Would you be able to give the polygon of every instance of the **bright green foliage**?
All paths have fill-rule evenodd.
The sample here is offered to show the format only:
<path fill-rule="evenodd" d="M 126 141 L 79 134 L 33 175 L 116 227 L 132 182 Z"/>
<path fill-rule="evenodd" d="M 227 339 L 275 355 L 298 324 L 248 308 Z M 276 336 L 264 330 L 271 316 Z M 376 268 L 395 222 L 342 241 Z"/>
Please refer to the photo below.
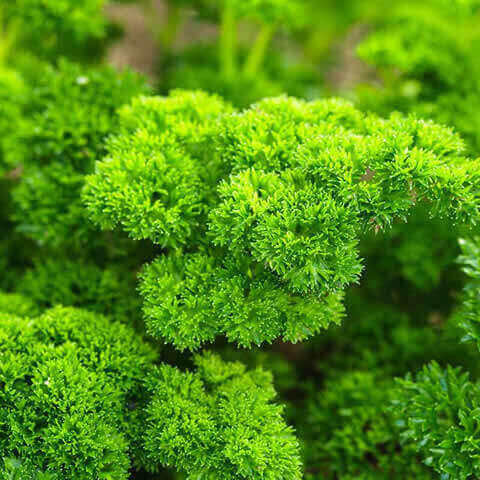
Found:
<path fill-rule="evenodd" d="M 110 316 L 115 320 L 130 324 L 140 323 L 137 319 L 139 315 L 139 300 L 130 294 L 135 288 L 135 275 L 127 270 L 114 266 L 102 269 L 94 263 L 81 260 L 74 261 L 63 258 L 51 258 L 42 262 L 36 261 L 34 267 L 28 270 L 16 285 L 16 290 L 21 293 L 43 309 L 58 305 L 73 306 Z"/>
<path fill-rule="evenodd" d="M 41 244 L 58 245 L 67 242 L 71 244 L 85 240 L 85 234 L 91 230 L 84 214 L 80 199 L 85 174 L 92 172 L 95 161 L 103 156 L 105 151 L 104 140 L 117 126 L 116 109 L 136 95 L 148 90 L 142 78 L 128 71 L 120 74 L 107 67 L 87 68 L 61 61 L 58 69 L 47 66 L 37 79 L 25 121 L 20 124 L 17 140 L 22 147 L 19 160 L 24 166 L 20 184 L 14 191 L 15 209 L 14 216 L 20 230 Z"/>
<path fill-rule="evenodd" d="M 131 418 L 135 417 L 135 402 L 142 397 L 141 382 L 145 376 L 155 355 L 138 337 L 131 328 L 117 323 L 111 323 L 104 317 L 79 310 L 59 307 L 48 311 L 37 319 L 22 318 L 9 314 L 1 314 L 0 331 L 0 386 L 0 449 L 3 459 L 14 468 L 20 469 L 24 478 L 58 480 L 66 478 L 77 479 L 127 480 L 130 463 L 129 453 L 133 444 Z"/>
<path fill-rule="evenodd" d="M 406 221 L 414 205 L 424 205 L 427 215 L 457 223 L 476 224 L 478 217 L 478 161 L 463 158 L 463 142 L 449 129 L 412 117 L 392 116 L 387 120 L 359 112 L 348 102 L 337 100 L 306 102 L 283 97 L 263 101 L 240 113 L 225 114 L 214 100 L 186 92 L 176 92 L 170 99 L 142 99 L 123 110 L 125 132 L 110 141 L 110 155 L 97 165 L 96 173 L 88 178 L 84 196 L 92 218 L 104 228 L 113 228 L 118 222 L 133 238 L 148 238 L 164 246 L 177 248 L 190 239 L 184 253 L 169 252 L 143 270 L 141 287 L 148 330 L 154 335 L 183 348 L 193 349 L 223 333 L 231 340 L 245 346 L 272 341 L 279 337 L 294 342 L 310 337 L 331 323 L 338 323 L 342 314 L 341 300 L 345 288 L 358 280 L 363 267 L 357 243 L 364 233 L 385 231 L 397 221 Z M 186 104 L 172 117 L 173 127 L 163 120 L 166 107 Z M 212 120 L 199 129 L 194 127 L 201 109 Z M 194 180 L 198 188 L 187 197 L 192 210 L 184 208 L 182 200 Z M 176 153 L 179 144 L 185 149 L 182 163 Z M 166 154 L 175 167 L 165 171 Z M 206 236 L 204 215 L 207 210 L 209 221 Z M 189 102 L 198 97 L 198 112 Z M 207 201 L 200 201 L 203 192 L 209 192 Z"/>
<path fill-rule="evenodd" d="M 70 57 L 83 58 L 91 57 L 94 51 L 98 57 L 112 32 L 108 21 L 103 12 L 105 0 L 16 0 L 2 2 L 2 13 L 15 32 L 17 47 L 25 48 L 41 56 L 52 59 L 65 55 Z"/>
<path fill-rule="evenodd" d="M 145 268 L 141 278 L 140 292 L 144 300 L 143 308 L 148 331 L 154 336 L 163 339 L 181 349 L 196 349 L 203 343 L 213 341 L 217 335 L 224 334 L 230 341 L 246 347 L 272 341 L 281 336 L 287 341 L 295 342 L 311 336 L 332 323 L 339 323 L 343 313 L 342 292 L 330 294 L 323 299 L 314 296 L 294 295 L 270 273 L 260 265 L 249 265 L 249 259 L 238 260 L 228 257 L 224 260 L 200 253 L 161 257 Z"/>
<path fill-rule="evenodd" d="M 0 292 L 0 313 L 13 315 L 19 317 L 30 317 L 35 316 L 39 313 L 39 309 L 37 305 L 27 297 L 20 294 L 14 293 L 8 293 Z"/>
<path fill-rule="evenodd" d="M 479 1 L 457 0 L 399 0 L 374 6 L 381 14 L 363 20 L 370 24 L 358 50 L 360 57 L 376 68 L 377 78 L 372 86 L 363 86 L 356 91 L 358 103 L 365 109 L 388 115 L 392 111 L 414 112 L 420 116 L 433 119 L 439 123 L 455 127 L 466 141 L 468 149 L 478 156 L 480 144 L 480 118 L 478 114 L 480 103 L 480 90 L 478 62 L 479 31 L 478 27 Z M 432 287 L 436 288 L 444 279 L 452 279 L 452 269 L 446 268 L 459 253 L 456 238 L 461 235 L 468 235 L 437 220 L 430 229 L 428 214 L 419 212 L 407 225 L 395 225 L 386 246 L 382 239 L 372 239 L 364 254 L 374 256 L 378 285 L 387 292 L 393 288 L 398 289 L 399 271 L 403 277 L 400 281 L 409 283 L 426 293 Z"/>
<path fill-rule="evenodd" d="M 51 476 L 48 474 L 40 473 L 36 471 L 33 471 L 14 458 L 2 458 L 0 465 L 0 480 L 50 480 Z"/>
<path fill-rule="evenodd" d="M 108 142 L 108 155 L 103 161 L 96 164 L 95 174 L 88 177 L 84 195 L 92 220 L 105 229 L 112 229 L 118 225 L 134 239 L 149 239 L 160 245 L 176 248 L 185 244 L 205 221 L 207 197 L 211 192 L 205 184 L 208 180 L 214 184 L 216 167 L 208 146 L 217 123 L 228 108 L 219 98 L 201 93 L 173 92 L 170 98 L 140 98 L 120 111 L 120 128 L 122 133 Z"/>
<path fill-rule="evenodd" d="M 480 5 L 477 1 L 455 1 L 433 0 L 418 3 L 409 0 L 401 2 L 377 22 L 379 27 L 360 45 L 359 55 L 379 70 L 384 83 L 384 88 L 363 91 L 360 98 L 368 108 L 383 112 L 399 109 L 403 111 L 413 111 L 442 123 L 454 126 L 464 135 L 473 149 L 478 152 L 480 141 L 478 134 L 480 122 L 478 111 L 480 103 L 480 88 L 477 55 L 480 38 L 478 28 L 478 13 Z"/>
<path fill-rule="evenodd" d="M 352 371 L 328 381 L 320 392 L 313 394 L 309 400 L 306 418 L 305 445 L 307 478 L 316 479 L 363 480 L 388 480 L 393 478 L 426 480 L 435 478 L 428 468 L 423 465 L 413 446 L 403 444 L 396 426 L 396 420 L 389 408 L 393 395 L 393 382 L 384 379 L 373 372 Z"/>
<path fill-rule="evenodd" d="M 222 184 L 220 188 L 222 203 L 211 215 L 212 232 L 215 243 L 228 249 L 234 257 L 240 257 L 242 253 L 251 255 L 256 263 L 265 265 L 285 284 L 294 292 L 305 294 L 316 292 L 320 295 L 332 294 L 358 278 L 361 268 L 357 255 L 354 223 L 355 219 L 354 212 L 334 198 L 319 185 L 297 178 L 289 173 L 283 178 L 275 174 L 266 174 L 252 169 L 232 178 L 230 182 Z"/>
<path fill-rule="evenodd" d="M 291 428 L 286 425 L 282 417 L 282 407 L 273 403 L 275 395 L 270 374 L 260 369 L 247 371 L 241 363 L 226 363 L 214 354 L 206 353 L 195 357 L 196 372 L 183 372 L 167 365 L 161 366 L 148 382 L 153 396 L 146 413 L 145 448 L 152 466 L 160 464 L 171 466 L 186 473 L 188 479 L 203 478 L 211 480 L 232 479 L 292 480 L 301 478 L 299 452 L 299 447 Z"/>
<path fill-rule="evenodd" d="M 479 2 L 475 0 L 427 0 L 420 2 L 401 0 L 391 4 L 375 20 L 373 26 L 360 45 L 358 51 L 360 56 L 375 68 L 381 81 L 376 81 L 374 86 L 360 88 L 357 93 L 359 102 L 363 108 L 385 114 L 395 110 L 414 112 L 425 118 L 431 118 L 442 124 L 454 126 L 466 141 L 467 147 L 474 155 L 478 155 L 480 144 L 480 117 L 478 113 L 480 104 L 480 73 L 477 55 L 480 37 L 478 28 Z M 377 257 L 382 257 L 382 251 L 387 249 L 397 257 L 393 263 L 388 258 L 377 272 L 381 284 L 387 286 L 386 279 L 400 269 L 405 279 L 425 291 L 445 278 L 451 278 L 452 270 L 446 268 L 459 253 L 455 238 L 466 233 L 438 224 L 429 231 L 426 216 L 422 213 L 414 222 L 394 228 L 390 248 L 377 241 L 373 241 L 371 247 L 381 249 Z"/>
<path fill-rule="evenodd" d="M 224 161 L 230 163 L 233 172 L 249 168 L 276 171 L 278 184 L 295 185 L 297 189 L 322 188 L 336 200 L 341 202 L 360 217 L 364 229 L 379 230 L 390 226 L 395 218 L 405 218 L 414 205 L 428 199 L 430 213 L 457 221 L 475 221 L 478 214 L 476 203 L 476 179 L 478 162 L 462 157 L 463 144 L 459 137 L 449 129 L 411 117 L 406 118 L 396 115 L 384 120 L 371 115 L 363 115 L 346 102 L 333 100 L 306 103 L 290 99 L 280 98 L 266 101 L 239 115 L 227 117 L 224 130 L 220 134 L 221 143 L 220 150 Z M 262 191 L 264 198 L 269 199 L 268 191 L 252 177 L 245 182 Z M 244 172 L 237 177 L 240 181 L 230 183 L 230 195 L 242 188 L 241 178 L 249 173 Z M 227 197 L 226 186 L 222 196 Z"/>
<path fill-rule="evenodd" d="M 480 473 L 479 452 L 480 439 L 479 435 L 480 425 L 480 394 L 479 385 L 469 380 L 469 376 L 460 369 L 450 367 L 443 369 L 434 362 L 425 367 L 416 377 L 407 376 L 405 380 L 401 380 L 395 398 L 394 408 L 399 418 L 397 425 L 403 430 L 402 437 L 412 443 L 424 459 L 426 464 L 434 468 L 445 480 L 465 480 L 478 477 Z"/>

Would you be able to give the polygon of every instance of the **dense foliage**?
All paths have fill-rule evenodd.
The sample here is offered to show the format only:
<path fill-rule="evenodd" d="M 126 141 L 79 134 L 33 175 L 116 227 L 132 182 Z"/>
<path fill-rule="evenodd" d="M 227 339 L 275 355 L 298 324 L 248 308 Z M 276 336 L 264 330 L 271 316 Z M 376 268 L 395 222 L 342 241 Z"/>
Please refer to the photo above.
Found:
<path fill-rule="evenodd" d="M 22 164 L 21 180 L 16 187 L 13 196 L 16 208 L 14 216 L 21 230 L 38 242 L 54 245 L 67 242 L 81 241 L 88 232 L 89 226 L 82 217 L 82 208 L 79 201 L 79 192 L 83 184 L 85 175 L 92 171 L 94 162 L 104 152 L 104 140 L 116 127 L 116 109 L 134 96 L 147 91 L 144 80 L 129 71 L 119 75 L 108 67 L 90 69 L 62 61 L 58 68 L 47 66 L 42 70 L 29 99 L 24 118 L 17 127 L 15 137 L 21 148 L 17 162 Z"/>
<path fill-rule="evenodd" d="M 404 480 L 473 480 L 480 477 L 480 350 L 480 149 L 478 39 L 478 0 L 402 0 L 376 5 L 366 1 L 264 0 L 127 0 L 128 23 L 143 15 L 157 50 L 150 80 L 128 67 L 120 71 L 108 65 L 108 49 L 121 35 L 122 27 L 110 21 L 109 12 L 119 7 L 104 0 L 0 0 L 0 480 Z"/>
<path fill-rule="evenodd" d="M 154 356 L 153 352 L 143 344 L 132 328 L 108 321 L 103 317 L 73 309 L 58 307 L 36 318 L 16 316 L 10 313 L 1 313 L 1 372 L 0 415 L 1 435 L 0 446 L 4 462 L 20 469 L 25 478 L 36 478 L 36 472 L 42 472 L 45 478 L 121 479 L 126 477 L 130 462 L 128 453 L 136 441 L 134 425 L 135 410 L 129 409 L 129 404 L 142 397 L 140 385 Z"/>
<path fill-rule="evenodd" d="M 387 120 L 361 113 L 348 103 L 338 100 L 307 102 L 282 97 L 261 102 L 240 113 L 227 113 L 216 98 L 209 99 L 200 94 L 176 92 L 169 98 L 142 99 L 124 110 L 120 120 L 125 132 L 111 139 L 106 159 L 97 164 L 95 175 L 89 176 L 83 193 L 93 221 L 106 229 L 120 224 L 133 238 L 148 238 L 170 250 L 143 271 L 140 289 L 143 299 L 148 331 L 181 348 L 194 348 L 222 333 L 243 346 L 270 342 L 279 337 L 296 343 L 341 320 L 343 291 L 349 284 L 357 282 L 363 268 L 358 249 L 358 237 L 368 230 L 384 231 L 398 218 L 405 219 L 416 203 L 427 203 L 431 215 L 449 218 L 454 222 L 476 222 L 478 215 L 476 183 L 477 162 L 462 157 L 463 143 L 449 130 L 412 117 L 393 116 Z M 205 158 L 211 162 L 205 175 Z M 185 253 L 177 251 L 187 243 Z"/>
<path fill-rule="evenodd" d="M 238 478 L 267 479 L 301 479 L 299 446 L 291 427 L 286 426 L 282 418 L 282 407 L 272 404 L 275 395 L 270 374 L 258 368 L 247 373 L 242 363 L 225 363 L 217 356 L 208 353 L 194 358 L 197 369 L 196 373 L 184 373 L 173 367 L 165 365 L 156 370 L 148 382 L 153 397 L 146 411 L 145 448 L 149 461 L 177 467 L 181 471 L 187 471 L 189 478 L 225 479 Z"/>

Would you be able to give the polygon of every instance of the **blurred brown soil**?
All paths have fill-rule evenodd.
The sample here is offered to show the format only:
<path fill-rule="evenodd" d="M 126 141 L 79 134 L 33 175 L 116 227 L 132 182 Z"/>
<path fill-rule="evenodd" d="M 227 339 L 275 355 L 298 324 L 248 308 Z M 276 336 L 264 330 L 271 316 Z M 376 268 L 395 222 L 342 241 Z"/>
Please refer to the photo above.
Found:
<path fill-rule="evenodd" d="M 155 68 L 158 57 L 162 52 L 158 51 L 151 29 L 147 21 L 144 9 L 138 5 L 128 5 L 117 3 L 113 3 L 107 6 L 107 13 L 110 19 L 122 26 L 124 33 L 123 37 L 111 47 L 108 56 L 109 63 L 119 68 L 129 66 L 153 78 L 156 73 Z M 184 24 L 180 29 L 176 43 L 177 47 L 205 40 L 216 35 L 216 30 L 214 26 L 203 23 L 195 22 L 193 15 L 187 16 Z M 156 17 L 154 21 L 162 22 L 166 20 L 167 8 L 162 0 L 156 0 Z"/>
<path fill-rule="evenodd" d="M 124 68 L 128 66 L 149 76 L 153 76 L 155 71 L 156 47 L 151 33 L 145 20 L 145 15 L 140 6 L 136 5 L 111 4 L 107 6 L 107 14 L 114 22 L 120 24 L 124 30 L 124 36 L 109 49 L 108 56 L 109 63 L 119 68 Z M 159 15 L 165 14 L 160 9 L 162 5 L 159 5 Z"/>
<path fill-rule="evenodd" d="M 347 34 L 337 45 L 333 47 L 335 61 L 331 69 L 326 75 L 326 81 L 331 86 L 332 90 L 341 94 L 351 90 L 360 83 L 367 82 L 372 82 L 375 78 L 375 71 L 358 58 L 356 51 L 357 46 L 361 42 L 368 32 L 368 26 L 363 24 L 357 24 L 352 26 Z"/>

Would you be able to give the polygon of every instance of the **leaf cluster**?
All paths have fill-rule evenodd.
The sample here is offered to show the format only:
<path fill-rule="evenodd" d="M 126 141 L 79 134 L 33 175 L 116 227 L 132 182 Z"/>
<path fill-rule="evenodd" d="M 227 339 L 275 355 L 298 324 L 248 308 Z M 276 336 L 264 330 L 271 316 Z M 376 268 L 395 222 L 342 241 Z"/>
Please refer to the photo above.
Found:
<path fill-rule="evenodd" d="M 313 393 L 309 400 L 306 416 L 305 447 L 307 478 L 315 479 L 368 480 L 384 480 L 396 478 L 434 479 L 434 475 L 422 462 L 414 447 L 403 443 L 396 422 L 396 418 L 389 408 L 394 395 L 393 382 L 384 378 L 374 370 L 345 372 L 341 376 L 328 380 L 320 392 Z"/>
<path fill-rule="evenodd" d="M 18 317 L 8 313 L 1 313 L 0 340 L 0 449 L 5 462 L 22 469 L 26 478 L 46 478 L 50 480 L 70 478 L 113 480 L 127 480 L 131 462 L 130 453 L 137 439 L 133 437 L 132 420 L 137 413 L 131 407 L 142 395 L 141 384 L 156 356 L 131 328 L 98 315 L 70 308 L 57 307 L 36 318 Z"/>
<path fill-rule="evenodd" d="M 104 155 L 106 137 L 116 129 L 117 121 L 116 110 L 134 96 L 149 91 L 144 79 L 128 70 L 120 74 L 108 67 L 88 68 L 62 60 L 58 67 L 46 66 L 38 77 L 22 121 L 17 127 L 16 144 L 19 148 L 16 163 L 22 165 L 21 181 L 13 192 L 15 208 L 13 215 L 19 230 L 40 244 L 56 246 L 66 243 L 85 242 L 85 236 L 91 230 L 86 220 L 80 200 L 80 191 L 84 182 L 84 176 L 92 171 L 95 161 Z"/>
<path fill-rule="evenodd" d="M 479 427 L 479 407 L 480 393 L 478 384 L 471 381 L 468 374 L 458 368 L 449 367 L 443 369 L 433 361 L 415 376 L 410 375 L 399 381 L 394 405 L 399 417 L 397 423 L 402 432 L 403 438 L 411 442 L 423 457 L 426 464 L 434 468 L 443 478 L 465 480 L 479 476 L 480 466 L 478 461 L 479 441 L 478 435 Z"/>
<path fill-rule="evenodd" d="M 261 369 L 246 371 L 245 366 L 237 362 L 224 362 L 215 354 L 206 353 L 195 357 L 196 370 L 192 372 L 183 372 L 176 368 L 163 365 L 148 380 L 152 394 L 152 399 L 146 410 L 145 449 L 151 462 L 175 467 L 178 471 L 185 472 L 188 479 L 202 477 L 208 479 L 247 479 L 292 480 L 301 478 L 300 467 L 299 446 L 292 429 L 286 425 L 282 417 L 282 407 L 274 403 L 275 393 L 273 388 L 271 375 Z"/>
<path fill-rule="evenodd" d="M 208 183 L 215 183 L 217 165 L 209 155 L 208 145 L 220 117 L 230 109 L 221 99 L 201 93 L 187 93 L 173 92 L 169 98 L 142 97 L 134 100 L 132 104 L 121 109 L 119 113 L 121 133 L 107 142 L 108 154 L 103 161 L 97 162 L 94 174 L 87 177 L 87 185 L 84 191 L 84 199 L 92 220 L 102 228 L 113 229 L 118 226 L 136 240 L 149 239 L 163 247 L 178 248 L 185 245 L 204 223 L 210 190 Z"/>
<path fill-rule="evenodd" d="M 384 119 L 358 111 L 350 103 L 339 100 L 303 101 L 282 97 L 263 101 L 240 113 L 216 108 L 217 99 L 179 91 L 170 98 L 141 99 L 123 111 L 135 113 L 135 121 L 123 116 L 124 132 L 109 142 L 109 155 L 96 165 L 96 173 L 88 178 L 84 192 L 85 204 L 96 224 L 110 229 L 120 224 L 133 238 L 147 238 L 171 249 L 144 270 L 140 287 L 149 332 L 181 348 L 195 348 L 222 333 L 243 346 L 271 342 L 278 337 L 297 342 L 340 320 L 342 313 L 341 301 L 345 288 L 358 280 L 363 267 L 357 244 L 364 232 L 388 230 L 396 220 L 406 221 L 415 204 L 424 205 L 429 215 L 459 223 L 474 224 L 478 219 L 477 190 L 478 162 L 463 157 L 463 142 L 451 130 L 416 118 L 397 115 Z M 187 105 L 170 128 L 163 118 L 171 103 Z M 192 122 L 202 110 L 208 121 L 198 130 Z M 192 175 L 196 175 L 196 188 L 192 192 Z M 189 237 L 188 248 L 178 251 Z M 169 225 L 169 215 L 175 219 L 173 228 Z M 139 105 L 149 105 L 142 115 Z M 191 104 L 192 96 L 202 102 Z M 202 101 L 215 111 L 204 108 Z M 167 173 L 163 165 L 171 165 Z M 206 200 L 200 198 L 207 191 Z"/>

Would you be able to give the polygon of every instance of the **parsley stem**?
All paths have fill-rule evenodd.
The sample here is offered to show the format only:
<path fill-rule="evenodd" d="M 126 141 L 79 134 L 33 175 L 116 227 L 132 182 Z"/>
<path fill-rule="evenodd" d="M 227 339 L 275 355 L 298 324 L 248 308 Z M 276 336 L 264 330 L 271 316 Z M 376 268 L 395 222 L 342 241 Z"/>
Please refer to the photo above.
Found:
<path fill-rule="evenodd" d="M 257 73 L 263 63 L 269 45 L 275 31 L 274 25 L 270 24 L 264 24 L 261 29 L 251 50 L 246 60 L 243 71 L 245 75 L 252 76 Z"/>
<path fill-rule="evenodd" d="M 220 63 L 222 72 L 227 76 L 231 77 L 235 74 L 236 68 L 236 22 L 234 10 L 230 2 L 227 1 L 222 13 L 221 29 L 220 34 Z"/>

